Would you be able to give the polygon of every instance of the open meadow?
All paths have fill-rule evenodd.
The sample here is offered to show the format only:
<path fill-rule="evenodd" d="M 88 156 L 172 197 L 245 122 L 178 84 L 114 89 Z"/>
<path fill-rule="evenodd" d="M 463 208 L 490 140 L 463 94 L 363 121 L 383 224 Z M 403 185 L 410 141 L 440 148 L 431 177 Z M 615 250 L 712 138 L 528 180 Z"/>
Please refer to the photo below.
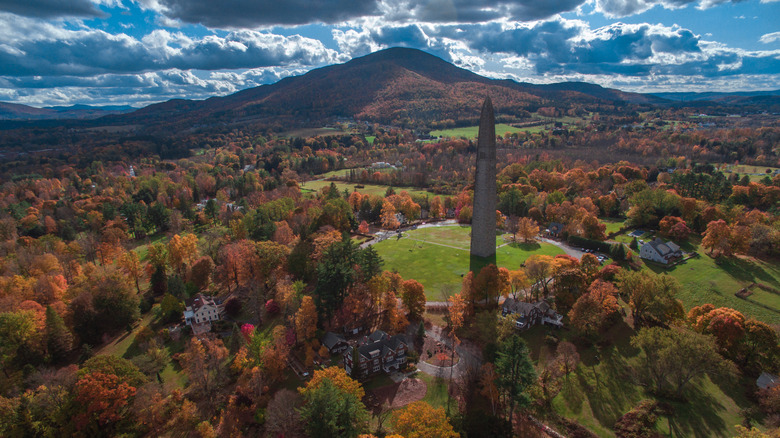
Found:
<path fill-rule="evenodd" d="M 301 190 L 304 194 L 317 192 L 323 188 L 329 187 L 333 182 L 338 188 L 342 193 L 345 189 L 349 192 L 357 191 L 362 194 L 374 195 L 379 196 L 384 196 L 389 186 L 370 184 L 364 184 L 340 181 L 318 180 L 301 183 Z M 434 193 L 416 189 L 399 187 L 393 187 L 396 193 L 403 191 L 407 191 L 410 195 L 435 196 Z M 362 184 L 363 188 L 357 188 L 355 187 Z"/>
<path fill-rule="evenodd" d="M 462 279 L 469 271 L 469 261 L 470 227 L 455 226 L 449 226 L 425 228 L 404 232 L 401 239 L 391 238 L 373 245 L 375 249 L 384 261 L 383 269 L 396 271 L 405 279 L 415 279 L 425 286 L 426 297 L 430 301 L 442 301 L 460 290 Z M 515 270 L 529 257 L 534 254 L 556 255 L 565 253 L 559 247 L 545 243 L 522 243 L 504 244 L 502 237 L 497 237 L 497 266 Z"/>

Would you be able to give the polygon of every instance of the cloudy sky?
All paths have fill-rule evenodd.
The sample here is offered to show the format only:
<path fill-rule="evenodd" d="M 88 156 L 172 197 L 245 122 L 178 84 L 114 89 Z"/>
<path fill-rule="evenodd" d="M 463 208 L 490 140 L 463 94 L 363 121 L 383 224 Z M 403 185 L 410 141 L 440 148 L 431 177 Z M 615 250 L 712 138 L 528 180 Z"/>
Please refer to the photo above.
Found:
<path fill-rule="evenodd" d="M 395 45 L 418 48 L 485 76 L 540 83 L 567 81 L 586 81 L 630 91 L 714 91 L 780 89 L 780 0 L 131 0 L 0 0 L 0 101 L 42 106 L 81 104 L 128 104 L 139 106 L 172 98 L 202 99 L 268 83 L 321 66 L 341 62 Z"/>

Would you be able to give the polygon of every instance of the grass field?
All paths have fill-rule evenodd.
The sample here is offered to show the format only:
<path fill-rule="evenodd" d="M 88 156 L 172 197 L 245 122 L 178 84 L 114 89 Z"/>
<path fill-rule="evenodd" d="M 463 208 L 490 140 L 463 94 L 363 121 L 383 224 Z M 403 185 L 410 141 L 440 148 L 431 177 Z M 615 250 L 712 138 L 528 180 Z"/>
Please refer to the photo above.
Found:
<path fill-rule="evenodd" d="M 752 317 L 770 324 L 780 324 L 780 296 L 754 288 L 754 294 L 745 299 L 738 298 L 734 293 L 754 282 L 762 283 L 776 289 L 780 289 L 780 264 L 767 262 L 749 257 L 733 257 L 716 260 L 708 256 L 698 245 L 694 245 L 700 256 L 669 269 L 653 264 L 644 265 L 657 273 L 665 272 L 679 280 L 683 287 L 679 297 L 687 309 L 699 305 L 710 303 L 717 307 L 731 307 L 741 312 L 747 317 Z"/>
<path fill-rule="evenodd" d="M 577 345 L 582 362 L 564 382 L 563 389 L 553 401 L 553 407 L 557 414 L 577 421 L 601 437 L 614 437 L 613 426 L 618 419 L 641 401 L 654 398 L 635 383 L 629 367 L 630 362 L 640 351 L 630 346 L 630 339 L 635 333 L 632 327 L 621 321 L 603 336 L 605 346 L 598 347 Z M 740 411 L 752 405 L 745 396 L 746 388 L 755 384 L 747 379 L 713 381 L 706 377 L 691 384 L 685 392 L 686 401 L 670 401 L 674 414 L 671 418 L 661 417 L 656 425 L 658 431 L 666 436 L 703 438 L 708 437 L 734 437 L 734 426 L 741 423 Z M 522 335 L 528 343 L 533 358 L 542 363 L 555 352 L 543 340 L 549 332 L 563 340 L 574 335 L 569 331 L 552 330 L 538 325 Z"/>
<path fill-rule="evenodd" d="M 279 134 L 279 137 L 305 137 L 324 136 L 345 135 L 350 133 L 334 128 L 320 127 L 322 128 L 305 128 L 288 131 Z"/>
<path fill-rule="evenodd" d="M 304 193 L 311 193 L 319 191 L 324 187 L 329 187 L 332 182 L 335 183 L 341 193 L 346 189 L 350 192 L 356 190 L 361 193 L 371 195 L 384 196 L 389 186 L 369 184 L 363 184 L 364 188 L 360 189 L 355 189 L 356 183 L 350 183 L 339 181 L 316 180 L 306 182 L 301 185 L 301 191 Z M 436 194 L 427 191 L 408 188 L 394 187 L 395 192 L 407 191 L 411 195 L 428 195 L 432 197 Z"/>
<path fill-rule="evenodd" d="M 427 386 L 427 390 L 425 396 L 422 400 L 434 407 L 445 407 L 447 403 L 448 381 L 440 377 L 434 377 L 424 373 L 418 372 L 415 377 L 424 381 Z"/>
<path fill-rule="evenodd" d="M 470 127 L 465 127 L 442 130 L 431 131 L 430 135 L 434 137 L 466 138 L 477 138 L 479 126 L 472 126 Z M 543 127 L 518 128 L 504 124 L 496 124 L 495 129 L 496 134 L 503 136 L 505 132 L 514 133 L 518 133 L 526 131 L 532 131 L 536 128 L 541 128 Z"/>
<path fill-rule="evenodd" d="M 374 248 L 384 261 L 383 269 L 396 271 L 405 279 L 415 279 L 424 285 L 428 301 L 441 301 L 460 290 L 462 277 L 469 272 L 470 257 L 468 249 L 470 240 L 470 227 L 446 226 L 447 227 L 424 228 L 404 233 L 404 237 L 399 240 L 392 238 L 376 244 Z M 546 243 L 504 245 L 497 249 L 497 265 L 511 269 L 516 269 L 532 254 L 556 255 L 564 252 L 557 247 Z M 499 236 L 496 244 L 504 244 Z"/>
<path fill-rule="evenodd" d="M 606 225 L 605 234 L 609 234 L 610 233 L 619 231 L 626 223 L 627 219 L 603 218 L 599 220 Z"/>

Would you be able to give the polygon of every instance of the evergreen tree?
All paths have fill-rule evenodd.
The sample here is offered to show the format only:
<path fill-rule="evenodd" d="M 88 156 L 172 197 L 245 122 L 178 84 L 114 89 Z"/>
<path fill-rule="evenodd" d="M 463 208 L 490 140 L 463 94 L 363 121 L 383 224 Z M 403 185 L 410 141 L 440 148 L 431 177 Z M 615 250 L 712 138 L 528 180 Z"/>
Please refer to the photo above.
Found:
<path fill-rule="evenodd" d="M 497 356 L 496 363 L 497 385 L 507 401 L 508 413 L 507 418 L 511 423 L 515 408 L 527 406 L 531 400 L 528 391 L 536 380 L 536 373 L 530 358 L 526 343 L 518 336 L 509 336 L 500 346 Z"/>
<path fill-rule="evenodd" d="M 336 387 L 330 379 L 325 379 L 316 389 L 306 392 L 304 396 L 306 402 L 300 413 L 308 435 L 312 438 L 352 438 L 356 437 L 367 428 L 368 413 L 364 405 L 353 395 Z"/>
<path fill-rule="evenodd" d="M 73 337 L 64 322 L 62 318 L 51 306 L 47 306 L 46 313 L 45 331 L 47 343 L 47 349 L 53 360 L 56 363 L 63 361 L 71 350 L 73 345 Z"/>
<path fill-rule="evenodd" d="M 228 345 L 228 348 L 231 354 L 235 354 L 239 350 L 243 343 L 243 337 L 240 331 L 238 324 L 234 323 L 233 326 L 230 338 Z"/>

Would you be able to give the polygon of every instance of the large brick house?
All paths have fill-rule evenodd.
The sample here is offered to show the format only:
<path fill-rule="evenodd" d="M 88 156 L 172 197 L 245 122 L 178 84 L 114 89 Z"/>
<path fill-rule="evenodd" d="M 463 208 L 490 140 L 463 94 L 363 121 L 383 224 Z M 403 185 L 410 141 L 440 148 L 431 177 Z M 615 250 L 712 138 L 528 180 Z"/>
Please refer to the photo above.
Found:
<path fill-rule="evenodd" d="M 516 328 L 523 330 L 528 329 L 537 324 L 546 324 L 558 327 L 563 327 L 562 318 L 545 300 L 534 303 L 523 302 L 510 297 L 505 300 L 502 307 L 502 316 L 507 316 L 513 314 L 519 315 L 516 322 Z"/>
<path fill-rule="evenodd" d="M 393 370 L 400 370 L 406 363 L 406 354 L 408 350 L 408 345 L 403 335 L 390 336 L 383 331 L 377 330 L 370 335 L 361 339 L 355 347 L 346 350 L 344 354 L 344 365 L 347 373 L 356 377 L 363 378 L 381 372 L 389 373 Z M 352 363 L 356 355 L 358 359 L 358 364 Z M 352 373 L 354 368 L 357 373 Z"/>

